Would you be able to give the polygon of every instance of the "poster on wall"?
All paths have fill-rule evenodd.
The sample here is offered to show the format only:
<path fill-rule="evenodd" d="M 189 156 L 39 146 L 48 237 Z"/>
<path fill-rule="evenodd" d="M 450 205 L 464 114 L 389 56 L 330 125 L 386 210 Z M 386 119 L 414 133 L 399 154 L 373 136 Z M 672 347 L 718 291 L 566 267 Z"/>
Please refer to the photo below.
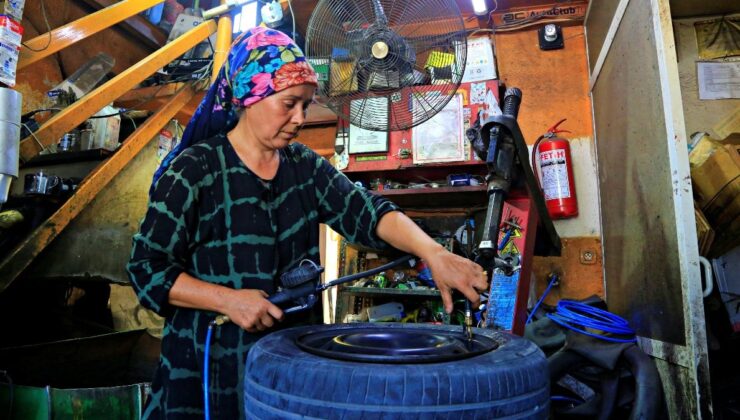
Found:
<path fill-rule="evenodd" d="M 369 130 L 350 124 L 349 129 L 349 154 L 361 153 L 388 152 L 388 131 L 375 131 Z M 357 116 L 370 119 L 368 123 L 375 126 L 388 124 L 388 98 L 367 98 L 362 100 L 353 100 L 350 104 L 350 114 L 354 120 Z M 373 112 L 369 112 L 370 108 Z"/>
<path fill-rule="evenodd" d="M 413 164 L 421 164 L 462 161 L 466 159 L 463 132 L 463 104 L 462 95 L 456 93 L 450 101 L 441 111 L 425 122 L 412 128 Z M 424 98 L 414 98 L 414 106 L 420 106 L 417 102 Z"/>

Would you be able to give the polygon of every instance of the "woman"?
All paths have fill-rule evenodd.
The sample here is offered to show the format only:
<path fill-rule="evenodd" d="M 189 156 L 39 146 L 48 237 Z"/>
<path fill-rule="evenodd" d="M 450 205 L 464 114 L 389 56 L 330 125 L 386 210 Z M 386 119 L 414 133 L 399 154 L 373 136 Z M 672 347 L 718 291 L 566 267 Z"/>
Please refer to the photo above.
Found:
<path fill-rule="evenodd" d="M 452 311 L 451 287 L 459 290 L 474 302 L 487 283 L 481 267 L 447 251 L 428 236 L 390 202 L 358 188 L 322 158 L 300 143 L 294 143 L 317 85 L 316 75 L 299 48 L 284 33 L 259 27 L 240 36 L 232 46 L 226 63 L 187 127 L 180 146 L 170 154 L 155 175 L 149 206 L 139 232 L 134 236 L 129 276 L 142 304 L 166 317 L 161 355 L 144 418 L 203 418 L 202 376 L 204 344 L 208 323 L 221 313 L 233 320 L 216 331 L 211 349 L 210 412 L 211 418 L 243 418 L 242 379 L 247 350 L 258 338 L 276 328 L 320 320 L 320 313 L 283 318 L 282 310 L 265 299 L 277 289 L 280 274 L 298 265 L 304 258 L 319 262 L 319 223 L 326 223 L 350 241 L 381 249 L 389 245 L 418 256 L 427 261 L 443 297 L 446 311 Z"/>

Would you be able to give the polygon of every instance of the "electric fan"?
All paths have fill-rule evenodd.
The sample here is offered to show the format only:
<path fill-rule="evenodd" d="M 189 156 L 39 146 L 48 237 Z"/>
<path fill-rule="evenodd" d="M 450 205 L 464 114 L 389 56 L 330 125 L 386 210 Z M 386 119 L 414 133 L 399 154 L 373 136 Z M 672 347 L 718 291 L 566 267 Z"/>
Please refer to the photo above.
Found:
<path fill-rule="evenodd" d="M 308 26 L 306 47 L 307 57 L 319 74 L 320 82 L 317 100 L 332 109 L 338 116 L 356 126 L 367 130 L 380 131 L 404 130 L 422 123 L 441 111 L 454 95 L 462 80 L 467 52 L 467 40 L 464 22 L 455 0 L 320 0 L 312 14 Z"/>

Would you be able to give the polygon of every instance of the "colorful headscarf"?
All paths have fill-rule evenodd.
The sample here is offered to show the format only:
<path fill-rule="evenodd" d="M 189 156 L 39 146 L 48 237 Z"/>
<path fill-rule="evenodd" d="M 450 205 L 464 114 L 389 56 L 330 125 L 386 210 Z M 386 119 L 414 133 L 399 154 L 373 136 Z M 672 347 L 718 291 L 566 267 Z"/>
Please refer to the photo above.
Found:
<path fill-rule="evenodd" d="M 217 78 L 211 86 L 189 122 L 178 145 L 166 156 L 154 175 L 150 194 L 159 178 L 166 170 L 174 159 L 185 149 L 198 141 L 207 139 L 217 134 L 231 130 L 238 121 L 238 110 L 254 104 L 275 93 L 293 86 L 307 83 L 317 85 L 317 76 L 301 50 L 290 37 L 279 31 L 261 27 L 255 27 L 237 37 L 231 46 L 227 60 L 220 70 Z"/>

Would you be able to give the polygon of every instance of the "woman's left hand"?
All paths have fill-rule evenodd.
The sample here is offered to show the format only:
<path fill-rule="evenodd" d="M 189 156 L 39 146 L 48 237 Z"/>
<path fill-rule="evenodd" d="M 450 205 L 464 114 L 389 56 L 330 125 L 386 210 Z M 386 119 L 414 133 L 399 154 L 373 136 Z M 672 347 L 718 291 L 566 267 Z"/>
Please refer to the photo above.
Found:
<path fill-rule="evenodd" d="M 473 308 L 477 308 L 480 304 L 480 300 L 479 291 L 487 290 L 488 286 L 487 276 L 482 267 L 468 259 L 452 253 L 441 246 L 435 253 L 433 257 L 425 259 L 425 261 L 431 270 L 434 281 L 440 291 L 446 312 L 451 313 L 453 309 L 453 302 L 451 289 L 455 289 L 462 293 L 467 299 L 471 301 Z"/>

